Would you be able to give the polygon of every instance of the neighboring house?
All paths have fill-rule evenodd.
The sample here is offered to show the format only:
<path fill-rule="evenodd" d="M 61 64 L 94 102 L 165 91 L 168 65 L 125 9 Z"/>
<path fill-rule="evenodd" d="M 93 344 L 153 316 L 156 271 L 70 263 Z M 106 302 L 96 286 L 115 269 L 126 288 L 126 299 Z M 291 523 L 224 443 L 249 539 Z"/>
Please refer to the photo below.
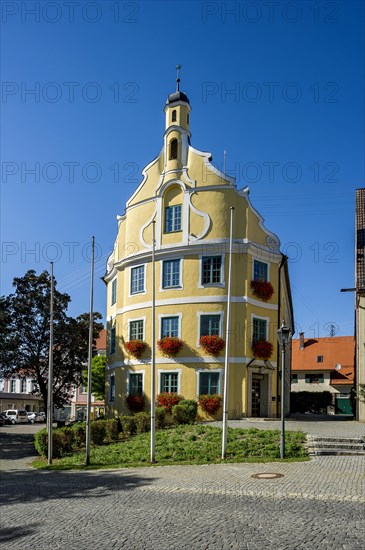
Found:
<path fill-rule="evenodd" d="M 87 411 L 87 387 L 83 386 L 79 386 L 75 388 L 75 393 L 72 399 L 70 413 L 71 418 L 86 419 Z M 93 356 L 106 356 L 106 330 L 103 328 L 100 334 L 93 349 Z M 96 400 L 93 394 L 91 397 L 91 418 L 97 417 L 104 414 L 105 410 L 105 404 L 104 400 Z"/>
<path fill-rule="evenodd" d="M 156 392 L 176 392 L 188 399 L 196 399 L 199 394 L 223 394 L 224 368 L 224 349 L 215 357 L 208 353 L 199 342 L 202 336 L 217 336 L 226 339 L 228 268 L 229 260 L 230 207 L 234 207 L 232 277 L 231 336 L 230 341 L 229 418 L 245 416 L 276 417 L 280 412 L 280 397 L 278 369 L 278 351 L 276 331 L 282 320 L 293 329 L 293 315 L 287 261 L 280 251 L 279 239 L 263 226 L 263 217 L 251 206 L 248 187 L 237 191 L 234 179 L 219 171 L 211 162 L 211 154 L 192 148 L 190 141 L 190 100 L 180 91 L 178 82 L 177 91 L 169 95 L 165 108 L 166 124 L 161 153 L 143 169 L 143 180 L 126 204 L 126 213 L 118 218 L 118 231 L 113 252 L 108 259 L 104 280 L 107 285 L 107 355 L 108 359 L 106 405 L 109 416 L 126 412 L 125 399 L 128 394 L 143 393 L 149 403 L 151 395 L 152 283 L 152 234 L 155 225 L 155 246 L 156 340 L 173 337 L 183 340 L 183 347 L 175 357 L 164 354 L 156 347 Z M 128 349 L 135 340 L 146 342 L 147 348 L 140 357 Z M 266 347 L 266 359 L 251 350 L 252 341 L 262 341 Z M 290 385 L 290 353 L 289 349 L 285 374 L 288 396 Z M 263 297 L 262 288 L 270 289 L 271 282 L 275 294 Z M 256 295 L 251 289 L 251 280 L 256 282 Z M 289 399 L 285 406 L 288 413 Z"/>
<path fill-rule="evenodd" d="M 31 394 L 37 386 L 36 381 L 30 377 L 22 378 L 19 374 L 8 379 L 0 380 L 0 410 L 15 409 L 23 409 L 36 412 L 44 411 L 44 403 L 42 397 Z M 65 406 L 61 409 L 55 408 L 54 413 L 56 419 L 65 419 L 69 417 L 76 417 L 79 410 L 82 415 L 86 414 L 87 393 L 86 388 L 80 386 L 75 388 L 75 392 L 70 404 Z M 95 355 L 106 355 L 106 331 L 104 328 L 96 342 L 93 352 Z M 99 415 L 104 413 L 104 401 L 97 401 L 92 395 L 92 414 Z"/>
<path fill-rule="evenodd" d="M 332 397 L 330 406 L 327 412 L 332 412 L 338 414 L 353 414 L 350 396 L 351 391 L 354 387 L 355 368 L 354 364 L 355 350 L 355 339 L 351 336 L 338 337 L 314 338 L 304 339 L 304 333 L 300 333 L 300 338 L 292 341 L 292 360 L 291 393 L 306 392 L 330 392 Z"/>
<path fill-rule="evenodd" d="M 8 379 L 2 379 L 0 382 L 0 410 L 3 411 L 9 409 L 24 409 L 29 412 L 35 412 L 44 411 L 44 406 L 43 399 L 40 397 L 32 394 L 32 392 L 36 386 L 36 381 L 29 377 L 22 378 L 19 374 Z"/>
<path fill-rule="evenodd" d="M 365 188 L 356 189 L 356 206 L 355 263 L 355 323 L 356 345 L 356 388 L 358 392 L 360 384 L 365 388 Z M 356 418 L 360 421 L 365 422 L 365 402 L 357 400 Z"/>

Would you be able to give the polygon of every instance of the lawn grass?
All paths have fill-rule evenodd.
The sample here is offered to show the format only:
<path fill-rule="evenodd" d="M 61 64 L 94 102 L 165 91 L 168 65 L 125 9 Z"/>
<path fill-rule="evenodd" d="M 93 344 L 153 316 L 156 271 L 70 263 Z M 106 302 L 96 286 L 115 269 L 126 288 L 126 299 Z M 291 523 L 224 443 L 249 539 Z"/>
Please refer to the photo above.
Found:
<path fill-rule="evenodd" d="M 268 430 L 228 428 L 227 439 L 227 452 L 225 460 L 221 460 L 221 450 L 222 428 L 196 424 L 194 425 L 183 425 L 156 432 L 155 442 L 156 460 L 155 465 L 210 464 L 217 463 L 252 462 L 265 462 L 280 461 L 280 430 Z M 90 459 L 90 466 L 85 466 L 85 451 L 58 459 L 54 459 L 52 465 L 48 467 L 47 460 L 40 458 L 35 460 L 32 465 L 36 468 L 41 468 L 62 470 L 67 469 L 94 469 L 150 466 L 150 433 L 144 433 L 116 443 L 91 448 Z M 299 461 L 308 460 L 308 455 L 303 445 L 306 439 L 304 432 L 286 432 L 286 461 Z"/>

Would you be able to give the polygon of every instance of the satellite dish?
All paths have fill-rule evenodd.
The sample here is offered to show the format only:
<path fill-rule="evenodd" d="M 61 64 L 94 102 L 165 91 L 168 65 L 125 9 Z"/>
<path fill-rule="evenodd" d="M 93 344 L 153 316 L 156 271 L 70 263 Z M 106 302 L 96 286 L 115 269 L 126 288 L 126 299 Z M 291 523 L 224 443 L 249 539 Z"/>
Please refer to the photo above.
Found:
<path fill-rule="evenodd" d="M 335 366 L 335 370 L 339 371 L 340 369 L 341 371 L 341 364 L 336 364 Z"/>

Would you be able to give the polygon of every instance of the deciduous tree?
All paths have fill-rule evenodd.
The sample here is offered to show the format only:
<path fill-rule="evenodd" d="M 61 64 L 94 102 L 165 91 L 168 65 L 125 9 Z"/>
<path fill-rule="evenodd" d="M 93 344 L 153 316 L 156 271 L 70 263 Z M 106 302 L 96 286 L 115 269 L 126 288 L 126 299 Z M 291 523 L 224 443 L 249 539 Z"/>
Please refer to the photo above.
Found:
<path fill-rule="evenodd" d="M 5 378 L 16 374 L 23 377 L 32 377 L 38 386 L 34 393 L 42 396 L 46 407 L 47 405 L 50 326 L 50 298 L 51 276 L 46 270 L 38 276 L 34 270 L 30 270 L 22 277 L 13 279 L 15 293 L 1 299 L 0 330 L 0 375 Z M 67 309 L 71 299 L 69 294 L 57 292 L 55 281 L 54 302 L 53 388 L 53 403 L 59 407 L 69 402 L 72 396 L 74 386 L 82 382 L 82 372 L 87 362 L 88 348 L 89 314 L 85 313 L 73 318 L 67 315 Z M 103 327 L 98 321 L 102 316 L 95 312 L 93 331 L 94 343 Z"/>

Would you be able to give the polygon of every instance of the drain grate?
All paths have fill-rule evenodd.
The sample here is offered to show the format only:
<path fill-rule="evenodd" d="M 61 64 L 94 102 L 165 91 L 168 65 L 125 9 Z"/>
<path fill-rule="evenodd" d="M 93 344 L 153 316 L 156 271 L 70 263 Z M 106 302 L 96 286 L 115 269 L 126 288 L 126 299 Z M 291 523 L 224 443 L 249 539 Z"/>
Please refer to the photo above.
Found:
<path fill-rule="evenodd" d="M 254 474 L 250 477 L 257 479 L 275 479 L 284 477 L 284 475 L 279 473 L 257 473 L 259 474 Z"/>

